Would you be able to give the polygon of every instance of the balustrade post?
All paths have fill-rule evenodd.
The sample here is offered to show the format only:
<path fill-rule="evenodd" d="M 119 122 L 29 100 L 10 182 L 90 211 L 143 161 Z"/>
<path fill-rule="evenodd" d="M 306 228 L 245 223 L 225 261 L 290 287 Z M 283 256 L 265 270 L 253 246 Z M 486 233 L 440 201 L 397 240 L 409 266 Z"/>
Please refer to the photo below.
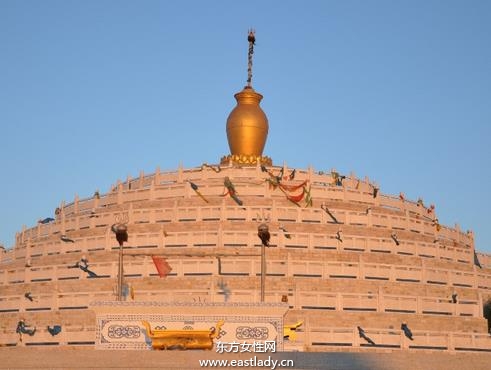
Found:
<path fill-rule="evenodd" d="M 21 244 L 24 243 L 26 230 L 26 225 L 22 225 L 22 228 L 20 236 L 21 236 L 21 240 L 20 242 Z"/>
<path fill-rule="evenodd" d="M 182 183 L 183 181 L 183 166 L 182 162 L 179 162 L 177 176 L 177 181 L 178 183 Z M 203 170 L 202 173 L 204 172 Z"/>
<path fill-rule="evenodd" d="M 427 281 L 427 276 L 426 263 L 424 259 L 420 262 L 422 263 L 421 265 L 420 280 L 422 283 L 426 283 Z"/>
<path fill-rule="evenodd" d="M 480 290 L 478 293 L 478 317 L 483 317 L 483 298 L 482 293 Z"/>
<path fill-rule="evenodd" d="M 155 198 L 155 176 L 151 181 L 148 194 L 149 194 L 148 197 L 149 200 L 154 200 Z"/>
<path fill-rule="evenodd" d="M 401 329 L 400 337 L 401 349 L 408 349 L 409 345 L 408 347 L 408 342 L 402 330 Z"/>
<path fill-rule="evenodd" d="M 343 301 L 342 294 L 338 292 L 337 294 L 336 292 L 336 311 L 342 311 L 343 309 Z"/>
<path fill-rule="evenodd" d="M 79 208 L 79 198 L 78 194 L 75 194 L 75 195 L 73 203 L 73 212 L 74 214 L 78 214 Z"/>
<path fill-rule="evenodd" d="M 352 339 L 353 347 L 357 348 L 360 347 L 360 337 L 359 337 L 357 328 L 353 328 L 352 335 Z"/>
<path fill-rule="evenodd" d="M 142 189 L 144 186 L 144 171 L 142 171 L 144 170 L 140 171 L 139 178 L 139 184 L 138 182 L 139 189 Z"/>
<path fill-rule="evenodd" d="M 416 305 L 417 303 L 416 312 L 417 314 L 421 314 L 422 310 L 422 297 L 418 295 L 416 298 Z"/>
<path fill-rule="evenodd" d="M 385 312 L 385 305 L 383 293 L 383 290 L 381 286 L 378 287 L 377 304 L 377 312 Z"/>
<path fill-rule="evenodd" d="M 120 205 L 123 203 L 123 186 L 120 180 L 118 180 L 117 183 L 117 193 L 116 197 L 117 201 L 117 204 Z"/>

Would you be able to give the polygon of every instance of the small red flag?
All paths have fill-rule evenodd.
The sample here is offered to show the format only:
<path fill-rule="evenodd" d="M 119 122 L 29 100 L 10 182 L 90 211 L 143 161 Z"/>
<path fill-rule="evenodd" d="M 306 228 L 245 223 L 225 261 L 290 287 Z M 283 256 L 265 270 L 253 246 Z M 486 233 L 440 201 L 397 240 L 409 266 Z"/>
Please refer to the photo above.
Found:
<path fill-rule="evenodd" d="M 164 257 L 154 256 L 152 256 L 152 259 L 158 272 L 160 277 L 166 277 L 172 270 L 171 266 L 168 263 Z"/>

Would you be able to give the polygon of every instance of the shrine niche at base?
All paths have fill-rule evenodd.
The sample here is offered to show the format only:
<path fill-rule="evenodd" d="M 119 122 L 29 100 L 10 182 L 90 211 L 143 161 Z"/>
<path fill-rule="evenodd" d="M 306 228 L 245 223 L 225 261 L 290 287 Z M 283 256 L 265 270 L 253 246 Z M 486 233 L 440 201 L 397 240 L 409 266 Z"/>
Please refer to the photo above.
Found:
<path fill-rule="evenodd" d="M 288 310 L 288 305 L 284 303 L 182 303 L 152 302 L 130 302 L 100 301 L 91 303 L 91 308 L 96 312 L 96 338 L 95 345 L 96 349 L 124 349 L 157 350 L 192 349 L 211 350 L 217 347 L 217 343 L 244 343 L 254 345 L 274 342 L 276 350 L 283 351 L 284 329 L 284 316 Z"/>

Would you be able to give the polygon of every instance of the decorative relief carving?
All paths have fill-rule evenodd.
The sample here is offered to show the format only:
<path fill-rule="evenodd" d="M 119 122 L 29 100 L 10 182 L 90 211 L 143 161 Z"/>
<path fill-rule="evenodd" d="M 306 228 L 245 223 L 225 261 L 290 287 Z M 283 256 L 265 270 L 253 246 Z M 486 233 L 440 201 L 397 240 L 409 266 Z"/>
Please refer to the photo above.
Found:
<path fill-rule="evenodd" d="M 109 338 L 117 339 L 126 338 L 134 339 L 135 338 L 139 338 L 141 334 L 139 326 L 132 326 L 112 325 L 108 327 L 108 334 L 107 334 Z"/>
<path fill-rule="evenodd" d="M 251 316 L 247 315 L 221 314 L 217 312 L 211 312 L 207 315 L 202 313 L 196 314 L 177 313 L 172 304 L 157 302 L 155 306 L 155 312 L 136 313 L 112 312 L 97 315 L 96 342 L 96 349 L 148 349 L 152 347 L 152 340 L 147 334 L 140 321 L 144 320 L 154 323 L 154 330 L 167 332 L 180 329 L 184 335 L 188 335 L 198 328 L 204 330 L 208 333 L 213 332 L 216 340 L 222 340 L 232 342 L 245 340 L 250 342 L 255 341 L 276 340 L 278 349 L 283 347 L 283 321 L 281 316 L 267 315 Z M 146 307 L 148 302 L 139 302 L 132 305 L 126 302 L 115 302 L 115 307 L 119 303 L 123 303 L 120 307 L 124 312 L 124 307 Z M 226 330 L 218 328 L 213 324 L 225 318 L 227 321 Z M 234 305 L 218 303 L 207 306 L 223 307 L 229 309 Z M 163 307 L 173 307 L 168 314 L 160 313 Z M 286 305 L 273 303 L 264 305 L 274 308 Z M 201 307 L 201 304 L 190 304 L 184 305 L 178 304 L 177 307 L 184 306 Z M 254 305 L 245 304 L 238 307 L 254 307 Z M 113 307 L 112 301 L 107 307 Z"/>
<path fill-rule="evenodd" d="M 260 340 L 263 339 L 267 339 L 269 334 L 268 328 L 264 327 L 255 327 L 243 326 L 239 326 L 236 330 L 236 338 L 241 340 L 250 339 Z"/>

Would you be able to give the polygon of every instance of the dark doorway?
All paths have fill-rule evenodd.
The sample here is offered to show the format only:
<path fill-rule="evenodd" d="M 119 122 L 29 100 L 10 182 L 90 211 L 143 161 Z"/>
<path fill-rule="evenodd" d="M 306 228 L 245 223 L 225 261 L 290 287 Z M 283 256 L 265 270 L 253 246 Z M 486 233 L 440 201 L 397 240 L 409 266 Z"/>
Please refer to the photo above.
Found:
<path fill-rule="evenodd" d="M 490 333 L 491 335 L 491 298 L 484 303 L 483 308 L 483 315 L 485 319 L 486 317 L 488 324 L 488 333 Z"/>

